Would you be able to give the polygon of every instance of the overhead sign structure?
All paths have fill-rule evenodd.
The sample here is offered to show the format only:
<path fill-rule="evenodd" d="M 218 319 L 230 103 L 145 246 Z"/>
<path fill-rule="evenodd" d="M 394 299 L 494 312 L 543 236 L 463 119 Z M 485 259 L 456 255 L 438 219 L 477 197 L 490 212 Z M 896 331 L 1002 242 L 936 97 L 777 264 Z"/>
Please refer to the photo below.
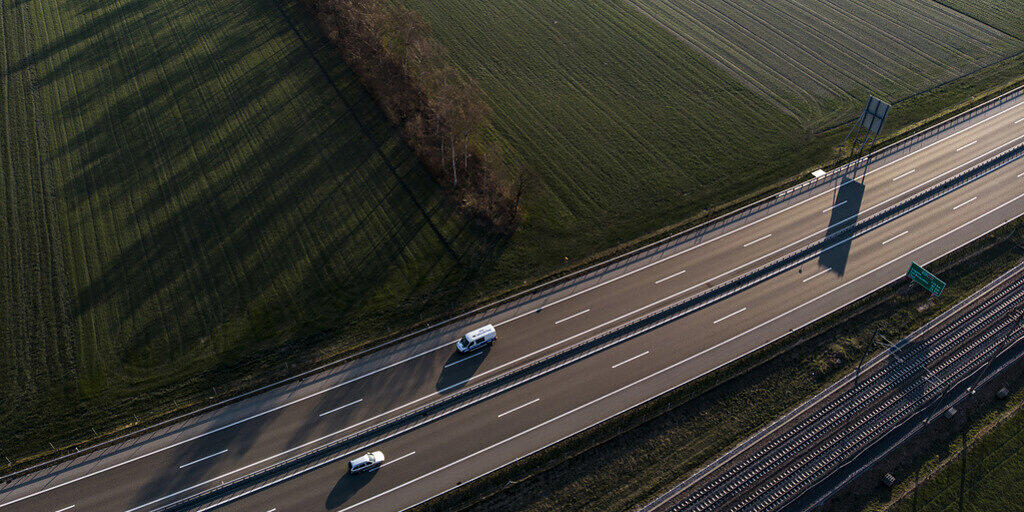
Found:
<path fill-rule="evenodd" d="M 857 122 L 844 140 L 842 147 L 845 147 L 848 140 L 852 139 L 851 157 L 859 156 L 865 149 L 873 143 L 881 131 L 891 108 L 890 104 L 871 95 L 868 100 L 866 105 Z"/>
<path fill-rule="evenodd" d="M 909 278 L 926 289 L 935 296 L 939 296 L 947 284 L 935 276 L 919 265 L 912 262 L 911 266 L 907 274 Z"/>
<path fill-rule="evenodd" d="M 866 106 L 862 113 L 860 122 L 863 127 L 873 134 L 878 135 L 884 124 L 891 105 L 873 96 L 870 97 Z"/>

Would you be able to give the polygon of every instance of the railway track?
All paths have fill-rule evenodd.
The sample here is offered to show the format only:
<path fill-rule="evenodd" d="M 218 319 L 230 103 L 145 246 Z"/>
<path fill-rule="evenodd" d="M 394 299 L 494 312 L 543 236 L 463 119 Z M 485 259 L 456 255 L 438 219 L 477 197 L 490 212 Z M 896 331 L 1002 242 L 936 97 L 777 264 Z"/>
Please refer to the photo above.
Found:
<path fill-rule="evenodd" d="M 656 509 L 663 512 L 749 511 L 758 512 L 781 510 L 795 498 L 858 454 L 863 447 L 868 446 L 940 398 L 949 385 L 960 382 L 982 367 L 1009 344 L 1020 339 L 1024 332 L 1017 318 L 1024 307 L 1024 275 L 1018 274 L 1000 288 L 960 315 L 923 334 L 919 339 L 911 339 L 890 348 L 887 360 L 835 392 L 831 398 L 790 421 L 790 425 L 753 444 L 724 465 L 688 486 L 685 490 Z"/>

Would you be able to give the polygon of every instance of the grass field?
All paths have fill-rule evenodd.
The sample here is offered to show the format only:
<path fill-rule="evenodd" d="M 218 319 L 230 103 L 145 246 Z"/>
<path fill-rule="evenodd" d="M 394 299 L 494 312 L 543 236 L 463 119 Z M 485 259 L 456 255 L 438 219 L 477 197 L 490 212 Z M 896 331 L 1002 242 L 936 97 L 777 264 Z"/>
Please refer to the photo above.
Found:
<path fill-rule="evenodd" d="M 1021 510 L 1024 499 L 1024 434 L 1024 412 L 1020 407 L 1023 398 L 1019 392 L 1005 404 L 999 404 L 999 410 L 973 426 L 967 453 L 962 453 L 964 437 L 959 436 L 938 456 L 929 461 L 930 466 L 945 458 L 943 467 L 934 473 L 927 469 L 929 477 L 921 476 L 922 481 L 915 494 L 913 490 L 895 503 L 874 503 L 865 508 L 865 512 L 952 512 L 957 511 L 980 512 Z M 983 427 L 990 430 L 976 437 L 976 430 Z M 999 417 L 1004 410 L 1008 417 Z M 1000 419 L 998 424 L 991 424 Z"/>
<path fill-rule="evenodd" d="M 772 100 L 774 104 L 812 125 L 842 121 L 861 109 L 868 94 L 874 94 L 893 102 L 941 82 L 963 75 L 1021 49 L 1024 43 L 987 25 L 932 2 L 912 0 L 857 0 L 849 2 L 824 2 L 816 0 L 785 0 L 774 2 L 731 0 L 625 0 L 730 72 L 740 81 Z"/>
<path fill-rule="evenodd" d="M 579 248 L 613 246 L 806 169 L 826 153 L 825 142 L 811 137 L 799 124 L 674 37 L 617 0 L 572 1 L 566 0 L 404 0 L 405 5 L 423 14 L 458 64 L 482 86 L 495 110 L 495 124 L 513 167 L 531 169 L 538 177 L 525 211 L 524 226 L 504 259 L 513 276 L 529 257 L 542 264 L 580 257 Z"/>
<path fill-rule="evenodd" d="M 938 0 L 940 3 L 994 27 L 1017 38 L 1024 38 L 1024 21 L 1022 21 L 1022 13 L 1024 13 L 1024 0 Z"/>
<path fill-rule="evenodd" d="M 402 0 L 425 17 L 458 66 L 480 84 L 495 112 L 494 125 L 511 170 L 532 175 L 518 232 L 508 238 L 488 237 L 458 213 L 402 143 L 335 52 L 292 0 L 213 0 L 206 2 L 159 0 L 0 0 L 2 128 L 0 180 L 0 403 L 19 405 L 0 409 L 0 454 L 14 458 L 93 435 L 133 421 L 264 384 L 424 322 L 444 317 L 472 302 L 583 262 L 595 255 L 792 179 L 830 159 L 840 131 L 813 136 L 806 120 L 787 115 L 775 103 L 622 0 Z M 974 81 L 965 81 L 901 107 L 888 130 L 910 125 L 1020 77 L 1016 60 Z M 959 49 L 981 62 L 1014 44 L 964 18 L 981 39 Z"/>
<path fill-rule="evenodd" d="M 302 351 L 309 345 L 295 338 L 356 322 L 366 332 L 389 322 L 414 323 L 426 297 L 453 296 L 494 247 L 445 204 L 442 193 L 388 126 L 374 104 L 295 4 L 264 0 L 198 2 L 163 0 L 4 0 L 0 29 L 3 53 L 0 239 L 0 412 L 0 449 L 12 455 L 44 445 L 51 430 L 105 423 L 124 403 L 154 400 L 148 393 L 195 379 L 199 390 L 208 374 L 239 372 L 229 356 L 281 350 Z M 391 307 L 391 319 L 370 312 L 382 301 Z"/>
<path fill-rule="evenodd" d="M 494 109 L 496 129 L 513 167 L 532 170 L 538 178 L 525 208 L 524 225 L 498 263 L 494 278 L 506 282 L 515 280 L 532 261 L 542 268 L 567 256 L 571 261 L 581 256 L 580 248 L 610 247 L 799 173 L 828 157 L 829 149 L 846 133 L 812 136 L 807 127 L 836 117 L 854 117 L 868 95 L 866 89 L 846 79 L 829 86 L 828 93 L 802 106 L 792 103 L 801 115 L 790 116 L 767 95 L 763 95 L 624 0 L 573 1 L 569 0 L 402 0 L 403 4 L 423 14 L 441 42 L 449 47 L 453 60 L 481 85 Z M 873 55 L 863 44 L 876 43 L 899 71 L 870 80 L 879 94 L 891 99 L 926 89 L 937 81 L 1024 49 L 1024 43 L 970 18 L 935 4 L 912 3 L 909 18 L 893 5 L 863 1 L 844 10 L 826 2 L 808 12 L 819 17 L 837 10 L 881 25 L 867 35 L 879 41 L 848 33 L 840 39 L 824 38 L 804 29 L 809 19 L 793 20 L 789 30 L 800 30 L 809 72 L 827 76 L 843 64 L 836 44 L 846 44 L 851 55 Z M 964 100 L 963 96 L 929 103 L 926 97 L 898 105 L 887 130 L 910 124 Z M 774 4 L 759 2 L 756 8 L 771 9 Z M 1011 66 L 1007 73 L 1020 76 Z"/>

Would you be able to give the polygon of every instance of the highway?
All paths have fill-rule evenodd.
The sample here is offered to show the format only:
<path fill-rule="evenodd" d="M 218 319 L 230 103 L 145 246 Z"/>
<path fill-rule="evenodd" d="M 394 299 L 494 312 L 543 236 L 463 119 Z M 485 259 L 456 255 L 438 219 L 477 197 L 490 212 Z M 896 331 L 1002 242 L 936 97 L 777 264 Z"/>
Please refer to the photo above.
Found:
<path fill-rule="evenodd" d="M 627 258 L 437 328 L 385 350 L 152 433 L 4 482 L 0 488 L 0 511 L 150 510 L 395 416 L 467 386 L 512 369 L 751 270 L 854 221 L 866 217 L 1024 142 L 1024 98 L 1018 97 L 878 159 L 844 180 L 834 173 L 827 178 L 694 232 L 639 251 Z M 1024 161 L 1017 160 L 780 275 L 670 323 L 476 405 L 373 446 L 389 455 L 390 463 L 376 473 L 359 477 L 345 476 L 345 457 L 227 504 L 224 510 L 400 510 L 439 494 L 713 370 L 851 302 L 905 274 L 911 260 L 926 264 L 1024 213 Z M 458 334 L 486 322 L 498 327 L 499 341 L 490 349 L 469 357 L 454 354 L 452 345 Z"/>

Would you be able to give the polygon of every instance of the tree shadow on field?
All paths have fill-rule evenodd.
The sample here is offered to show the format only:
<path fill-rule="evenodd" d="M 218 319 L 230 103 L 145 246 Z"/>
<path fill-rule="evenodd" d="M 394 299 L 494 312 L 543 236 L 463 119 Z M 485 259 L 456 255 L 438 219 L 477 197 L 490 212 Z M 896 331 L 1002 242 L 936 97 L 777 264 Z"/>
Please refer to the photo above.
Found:
<path fill-rule="evenodd" d="M 89 269 L 70 305 L 80 325 L 92 325 L 97 330 L 77 337 L 111 339 L 113 361 L 97 367 L 109 381 L 144 381 L 176 374 L 203 382 L 236 373 L 254 358 L 272 351 L 307 351 L 357 325 L 366 336 L 435 315 L 473 289 L 474 278 L 492 267 L 507 239 L 488 234 L 458 211 L 385 119 L 374 102 L 297 4 L 272 0 L 217 0 L 209 3 L 160 0 L 53 0 L 59 11 L 76 20 L 73 28 L 36 46 L 37 50 L 12 64 L 12 69 L 47 68 L 37 79 L 41 87 L 61 87 L 57 119 L 67 135 L 51 142 L 53 156 L 74 162 L 75 173 L 64 180 L 60 192 L 75 215 L 79 249 L 89 257 Z M 193 472 L 173 471 L 140 486 L 139 498 L 171 493 L 204 472 L 197 466 Z M 262 427 L 258 421 L 234 436 L 230 457 L 243 457 Z M 169 467 L 209 453 L 185 448 Z"/>

